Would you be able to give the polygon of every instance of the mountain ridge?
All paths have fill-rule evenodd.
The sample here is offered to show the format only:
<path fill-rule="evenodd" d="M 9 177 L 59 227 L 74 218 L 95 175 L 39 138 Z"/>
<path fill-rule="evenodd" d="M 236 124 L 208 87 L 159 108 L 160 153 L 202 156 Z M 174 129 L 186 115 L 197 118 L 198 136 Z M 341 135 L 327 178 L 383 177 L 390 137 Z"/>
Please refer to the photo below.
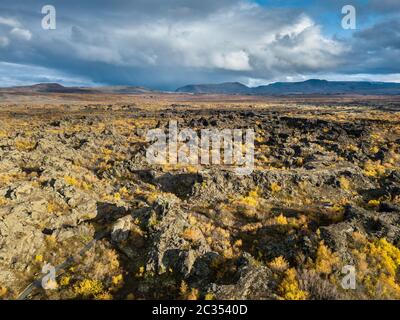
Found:
<path fill-rule="evenodd" d="M 317 79 L 311 79 L 301 82 L 277 82 L 256 87 L 250 87 L 238 82 L 228 82 L 216 84 L 192 84 L 181 87 L 175 90 L 175 93 L 201 94 L 252 95 L 304 95 L 313 94 L 322 95 L 345 94 L 378 95 L 400 95 L 400 83 L 390 82 L 350 81 L 332 81 Z M 138 86 L 126 86 L 122 85 L 97 87 L 70 87 L 64 86 L 58 83 L 40 83 L 28 86 L 22 86 L 6 87 L 0 88 L 0 93 L 18 93 L 22 94 L 47 93 L 58 93 L 63 94 L 67 93 L 84 94 L 136 94 L 159 93 L 167 93 L 164 91 L 160 91 Z"/>
<path fill-rule="evenodd" d="M 15 93 L 71 93 L 94 94 L 133 94 L 146 93 L 155 92 L 153 90 L 138 86 L 114 86 L 92 87 L 70 87 L 64 86 L 58 83 L 39 83 L 32 85 L 24 86 L 20 86 L 6 87 L 0 88 L 0 92 Z"/>
<path fill-rule="evenodd" d="M 240 84 L 240 90 L 236 91 L 233 87 L 231 82 L 227 83 L 213 84 L 206 84 L 190 85 L 178 88 L 175 92 L 180 93 L 205 94 L 238 94 L 261 95 L 282 95 L 305 94 L 380 94 L 395 95 L 400 94 L 400 83 L 388 82 L 353 81 L 332 81 L 317 79 L 311 79 L 301 82 L 277 82 L 256 87 L 249 87 L 237 82 L 235 84 L 237 88 Z"/>

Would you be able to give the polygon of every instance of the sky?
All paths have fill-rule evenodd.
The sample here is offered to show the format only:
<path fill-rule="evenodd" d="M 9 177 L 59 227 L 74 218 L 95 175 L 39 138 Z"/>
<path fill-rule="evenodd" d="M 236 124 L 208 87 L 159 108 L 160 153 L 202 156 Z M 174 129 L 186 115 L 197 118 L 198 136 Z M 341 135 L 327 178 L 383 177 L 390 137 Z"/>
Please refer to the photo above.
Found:
<path fill-rule="evenodd" d="M 70 86 L 135 85 L 164 90 L 173 90 L 186 84 L 229 82 L 238 81 L 251 87 L 278 81 L 300 81 L 312 78 L 332 80 L 400 81 L 400 0 L 394 0 L 172 0 L 68 0 L 0 0 L 0 86 L 26 85 L 43 82 L 56 82 Z M 56 10 L 56 30 L 42 29 L 42 9 L 43 5 L 53 5 Z M 356 29 L 343 29 L 342 24 L 342 7 L 351 4 L 356 10 Z"/>

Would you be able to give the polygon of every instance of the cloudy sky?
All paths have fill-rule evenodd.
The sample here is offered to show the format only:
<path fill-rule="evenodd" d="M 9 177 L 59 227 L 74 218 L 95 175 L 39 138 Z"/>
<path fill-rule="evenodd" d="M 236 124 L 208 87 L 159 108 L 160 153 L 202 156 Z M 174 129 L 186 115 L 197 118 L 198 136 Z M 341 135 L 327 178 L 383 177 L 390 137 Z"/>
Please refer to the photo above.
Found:
<path fill-rule="evenodd" d="M 24 85 L 40 82 L 57 82 L 67 85 L 141 85 L 153 88 L 171 90 L 188 83 L 214 83 L 228 81 L 238 81 L 251 86 L 278 81 L 296 81 L 311 78 L 342 80 L 400 81 L 400 0 L 392 0 L 179 0 L 44 0 L 0 0 L 0 86 Z M 342 6 L 352 4 L 357 10 L 357 30 L 342 29 Z M 56 8 L 56 30 L 43 30 L 41 22 L 43 16 L 42 7 L 49 4 Z"/>

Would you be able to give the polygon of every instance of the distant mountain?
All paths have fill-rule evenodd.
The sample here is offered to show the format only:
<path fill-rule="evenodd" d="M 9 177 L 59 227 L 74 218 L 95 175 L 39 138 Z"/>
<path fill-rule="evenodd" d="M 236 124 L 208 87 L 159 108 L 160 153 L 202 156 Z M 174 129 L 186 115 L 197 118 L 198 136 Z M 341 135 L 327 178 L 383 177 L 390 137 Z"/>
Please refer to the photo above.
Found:
<path fill-rule="evenodd" d="M 192 93 L 225 94 L 248 94 L 250 89 L 250 88 L 240 83 L 236 82 L 228 82 L 230 83 L 215 84 L 193 85 L 188 85 L 177 89 L 176 92 L 183 93 Z"/>
<path fill-rule="evenodd" d="M 101 87 L 93 88 L 91 89 L 102 93 L 123 94 L 134 94 L 147 93 L 154 92 L 153 90 L 146 88 L 138 86 L 104 86 L 106 87 Z"/>
<path fill-rule="evenodd" d="M 0 88 L 0 92 L 13 93 L 27 93 L 25 94 L 34 93 L 66 93 L 97 94 L 132 94 L 149 93 L 154 91 L 143 87 L 133 86 L 116 86 L 94 87 L 66 87 L 61 85 L 57 83 L 42 83 L 29 86 L 18 86 L 14 87 Z"/>
<path fill-rule="evenodd" d="M 39 83 L 41 84 L 37 84 L 30 86 L 18 86 L 12 87 L 0 88 L 0 92 L 21 93 L 85 93 L 89 92 L 84 88 L 70 87 L 65 87 L 57 83 Z"/>
<path fill-rule="evenodd" d="M 35 92 L 61 92 L 67 90 L 69 90 L 68 89 L 61 85 L 57 83 L 43 83 L 34 85 L 31 86 L 17 87 L 17 89 L 26 90 L 31 90 Z"/>
<path fill-rule="evenodd" d="M 232 82 L 217 84 L 210 84 L 188 85 L 177 89 L 176 93 L 205 94 L 252 95 L 300 95 L 315 94 L 319 95 L 348 94 L 377 95 L 400 95 L 400 83 L 376 82 L 335 81 L 312 79 L 302 82 L 278 82 L 267 85 L 252 88 L 237 82 Z M 150 89 L 138 86 L 115 86 L 93 87 L 66 87 L 57 83 L 41 83 L 36 85 L 0 88 L 0 93 L 34 94 L 35 93 L 56 93 L 65 94 L 69 93 L 82 94 L 146 94 L 159 92 Z"/>
<path fill-rule="evenodd" d="M 202 85 L 190 85 L 177 89 L 175 92 L 212 94 L 238 94 L 261 95 L 279 95 L 312 94 L 360 94 L 383 95 L 395 95 L 400 94 L 400 83 L 372 82 L 333 81 L 320 80 L 316 79 L 313 79 L 302 82 L 278 82 L 263 86 L 251 88 L 239 83 L 208 84 Z"/>

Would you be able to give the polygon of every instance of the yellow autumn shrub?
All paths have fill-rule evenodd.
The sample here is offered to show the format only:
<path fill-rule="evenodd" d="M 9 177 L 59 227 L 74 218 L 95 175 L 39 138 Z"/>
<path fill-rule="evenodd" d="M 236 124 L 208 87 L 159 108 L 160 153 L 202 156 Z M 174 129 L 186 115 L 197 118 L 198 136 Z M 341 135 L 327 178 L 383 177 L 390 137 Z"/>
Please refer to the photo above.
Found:
<path fill-rule="evenodd" d="M 315 264 L 315 268 L 318 273 L 327 274 L 331 274 L 333 270 L 333 268 L 339 264 L 340 260 L 338 256 L 334 253 L 325 245 L 323 241 L 321 241 L 317 250 L 317 254 Z"/>
<path fill-rule="evenodd" d="M 287 300 L 303 300 L 307 299 L 308 295 L 307 292 L 304 291 L 300 289 L 297 277 L 297 273 L 295 269 L 291 267 L 291 269 L 286 270 L 285 275 L 283 280 L 279 286 L 278 290 L 282 299 Z"/>
<path fill-rule="evenodd" d="M 86 298 L 89 297 L 94 297 L 97 295 L 101 294 L 103 291 L 103 286 L 101 282 L 97 280 L 89 279 L 85 279 L 78 282 L 78 283 L 74 285 L 74 291 L 77 296 L 81 296 Z"/>
<path fill-rule="evenodd" d="M 398 276 L 400 269 L 400 249 L 387 241 L 387 240 L 383 238 L 381 239 L 367 243 L 364 247 L 359 250 L 354 252 L 357 260 L 358 268 L 362 273 L 358 275 L 367 290 L 367 294 L 372 298 L 377 299 L 400 299 L 400 284 Z"/>

